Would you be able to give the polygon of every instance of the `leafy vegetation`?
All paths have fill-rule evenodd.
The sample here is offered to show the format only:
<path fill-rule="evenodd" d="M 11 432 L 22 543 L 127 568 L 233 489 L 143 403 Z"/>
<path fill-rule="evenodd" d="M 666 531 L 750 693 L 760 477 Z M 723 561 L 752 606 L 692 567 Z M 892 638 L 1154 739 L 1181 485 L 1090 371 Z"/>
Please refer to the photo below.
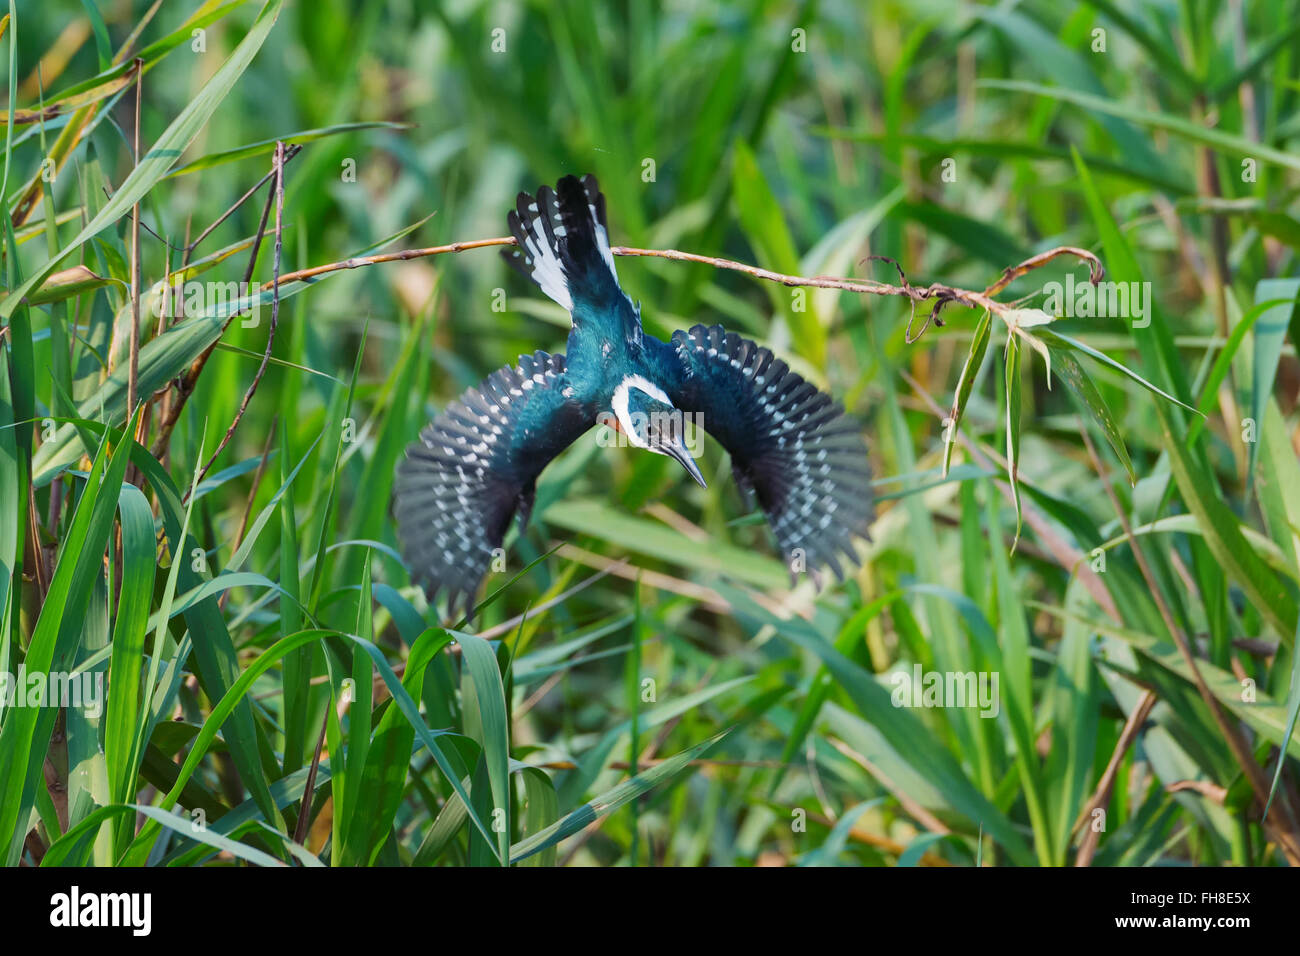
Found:
<path fill-rule="evenodd" d="M 102 706 L 40 706 L 0 693 L 0 848 L 8 865 L 770 865 L 1269 865 L 1300 862 L 1299 684 L 1300 510 L 1296 124 L 1300 4 L 1017 4 L 759 1 L 726 5 L 409 3 L 391 0 L 48 1 L 10 7 L 0 44 L 7 65 L 0 360 L 0 667 L 12 692 L 36 675 L 70 674 L 104 690 Z M 771 346 L 861 418 L 871 446 L 879 516 L 860 571 L 833 587 L 789 574 L 759 517 L 747 514 L 719 447 L 706 445 L 703 490 L 666 459 L 582 440 L 543 473 L 528 531 L 514 531 L 473 622 L 440 620 L 403 568 L 387 507 L 397 460 L 434 410 L 522 352 L 563 351 L 568 317 L 486 251 L 391 254 L 502 235 L 515 192 L 588 170 L 601 179 L 616 244 L 737 259 L 784 275 L 901 283 L 902 295 L 785 286 L 697 263 L 625 257 L 619 275 L 654 334 L 715 320 Z M 926 696 L 929 675 L 992 687 L 986 702 Z"/>

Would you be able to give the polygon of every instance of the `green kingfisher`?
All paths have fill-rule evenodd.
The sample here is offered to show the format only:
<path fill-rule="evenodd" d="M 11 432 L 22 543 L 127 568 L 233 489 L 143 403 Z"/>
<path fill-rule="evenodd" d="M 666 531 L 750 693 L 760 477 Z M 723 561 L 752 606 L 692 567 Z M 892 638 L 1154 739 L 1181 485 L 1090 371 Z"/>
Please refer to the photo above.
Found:
<path fill-rule="evenodd" d="M 853 539 L 867 537 L 873 513 L 867 450 L 858 425 L 832 399 L 794 372 L 768 349 L 717 326 L 677 330 L 666 343 L 643 331 L 640 311 L 619 285 L 607 227 L 605 200 L 593 176 L 567 176 L 533 196 L 521 192 L 507 220 L 517 245 L 502 252 L 508 262 L 571 314 L 566 355 L 538 351 L 496 372 L 452 403 L 408 447 L 396 475 L 394 511 L 408 569 L 432 600 L 445 591 L 450 614 L 460 600 L 467 612 L 516 512 L 522 532 L 531 513 L 537 477 L 551 460 L 599 422 L 613 427 L 634 447 L 675 459 L 700 486 L 706 484 L 687 444 L 688 424 L 698 423 L 730 453 L 733 477 L 750 503 L 757 499 L 791 568 L 815 571 L 826 564 L 841 578 L 858 562 Z"/>

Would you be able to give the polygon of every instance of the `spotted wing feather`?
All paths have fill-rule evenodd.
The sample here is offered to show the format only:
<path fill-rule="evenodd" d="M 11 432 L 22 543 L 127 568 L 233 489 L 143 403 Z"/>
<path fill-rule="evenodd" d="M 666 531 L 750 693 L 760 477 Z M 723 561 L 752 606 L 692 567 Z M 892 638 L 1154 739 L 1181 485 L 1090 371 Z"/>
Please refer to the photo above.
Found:
<path fill-rule="evenodd" d="M 394 511 L 409 571 L 433 600 L 440 591 L 447 593 L 449 614 L 459 601 L 467 612 L 517 510 L 524 523 L 531 508 L 536 477 L 553 458 L 595 423 L 595 409 L 575 400 L 565 378 L 565 356 L 539 352 L 521 357 L 518 366 L 499 369 L 476 388 L 469 389 L 421 432 L 419 440 L 409 446 L 396 474 Z"/>
<path fill-rule="evenodd" d="M 801 553 L 810 571 L 827 564 L 841 579 L 858 562 L 853 539 L 868 538 L 873 512 L 867 449 L 857 424 L 829 397 L 795 373 L 769 350 L 720 327 L 696 325 L 688 331 L 677 331 L 671 339 L 683 371 L 672 398 L 678 409 L 701 415 L 701 424 L 731 455 L 734 476 L 744 492 L 752 494 L 763 509 L 783 553 L 789 560 Z"/>

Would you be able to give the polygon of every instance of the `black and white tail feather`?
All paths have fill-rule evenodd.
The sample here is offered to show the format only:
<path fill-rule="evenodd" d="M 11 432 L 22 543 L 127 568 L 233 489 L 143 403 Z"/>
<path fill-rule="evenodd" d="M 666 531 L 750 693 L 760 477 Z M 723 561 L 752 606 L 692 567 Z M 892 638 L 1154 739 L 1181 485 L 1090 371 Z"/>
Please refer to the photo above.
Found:
<path fill-rule="evenodd" d="M 604 197 L 594 176 L 589 174 L 580 179 L 572 175 L 562 178 L 554 190 L 543 184 L 534 197 L 522 192 L 518 195 L 516 209 L 508 214 L 508 224 L 517 244 L 515 248 L 502 250 L 502 255 L 511 266 L 539 286 L 546 295 L 571 313 L 576 324 L 595 311 L 631 304 L 619 285 L 608 233 Z"/>

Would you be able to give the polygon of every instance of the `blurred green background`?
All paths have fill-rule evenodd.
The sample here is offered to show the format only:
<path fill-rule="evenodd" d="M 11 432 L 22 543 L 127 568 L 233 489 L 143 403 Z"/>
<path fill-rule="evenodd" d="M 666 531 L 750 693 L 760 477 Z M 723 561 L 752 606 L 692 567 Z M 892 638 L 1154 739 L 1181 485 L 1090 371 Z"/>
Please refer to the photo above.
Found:
<path fill-rule="evenodd" d="M 507 568 L 486 583 L 498 595 L 454 646 L 401 564 L 388 509 L 394 464 L 425 421 L 457 394 L 526 351 L 563 352 L 569 319 L 487 249 L 346 270 L 285 290 L 270 367 L 194 502 L 182 542 L 149 469 L 127 471 L 158 516 L 156 554 L 122 514 L 97 540 L 105 561 L 77 563 L 76 504 L 114 516 L 112 492 L 82 493 L 104 428 L 124 426 L 132 245 L 129 203 L 58 267 L 82 263 L 101 280 L 27 309 L 5 300 L 6 414 L 10 435 L 0 538 L 24 576 L 4 596 L 7 669 L 44 653 L 108 675 L 117 691 L 102 722 L 60 714 L 59 733 L 0 711 L 0 764 L 14 775 L 0 820 L 15 827 L 8 861 L 196 863 L 306 854 L 332 865 L 532 862 L 613 865 L 1277 864 L 1300 859 L 1295 756 L 1274 776 L 1292 729 L 1300 514 L 1295 360 L 1298 5 L 1205 2 L 541 3 L 298 2 L 232 3 L 43 1 L 17 4 L 13 104 L 47 115 L 7 127 L 8 289 L 52 263 L 132 173 L 135 85 L 106 92 L 118 50 L 145 51 L 140 138 L 146 150 L 210 95 L 212 115 L 142 187 L 142 287 L 181 267 L 183 248 L 268 173 L 275 139 L 304 145 L 285 169 L 282 272 L 382 251 L 501 236 L 516 193 L 576 172 L 600 178 L 614 243 L 731 258 L 790 274 L 896 279 L 892 256 L 913 284 L 983 289 L 1024 258 L 1066 244 L 1096 253 L 1113 281 L 1151 283 L 1150 326 L 1120 318 L 1063 318 L 1010 344 L 1000 316 L 969 363 L 982 314 L 953 304 L 911 345 L 907 299 L 786 288 L 700 265 L 623 257 L 618 275 L 654 334 L 715 321 L 771 347 L 860 418 L 870 445 L 880 513 L 861 571 L 820 593 L 806 577 L 793 588 L 764 523 L 746 511 L 717 444 L 705 447 L 701 490 L 667 459 L 581 440 L 546 471 L 527 534 L 507 537 Z M 230 323 L 166 440 L 159 439 L 176 381 L 222 326 L 223 314 L 192 316 L 163 335 L 145 311 L 141 380 L 159 388 L 140 442 L 182 495 L 235 418 L 267 343 L 267 304 L 256 327 Z M 267 193 L 265 185 L 191 252 L 206 282 L 242 280 Z M 897 707 L 913 669 L 998 676 L 998 715 L 969 706 Z M 1044 285 L 1087 270 L 1066 256 L 1013 282 L 999 299 L 1041 309 Z M 209 814 L 210 830 L 198 835 L 183 820 L 112 811 L 127 802 Z M 268 29 L 245 71 L 224 81 L 218 68 L 261 23 Z M 76 601 L 53 608 L 50 570 L 64 564 Z M 169 626 L 130 617 L 129 588 Z M 956 431 L 944 427 L 961 380 L 969 386 Z M 274 256 L 267 238 L 252 275 L 268 284 Z M 224 711 L 213 710 L 239 676 L 255 674 Z M 52 155 L 59 173 L 46 190 L 40 164 Z"/>

